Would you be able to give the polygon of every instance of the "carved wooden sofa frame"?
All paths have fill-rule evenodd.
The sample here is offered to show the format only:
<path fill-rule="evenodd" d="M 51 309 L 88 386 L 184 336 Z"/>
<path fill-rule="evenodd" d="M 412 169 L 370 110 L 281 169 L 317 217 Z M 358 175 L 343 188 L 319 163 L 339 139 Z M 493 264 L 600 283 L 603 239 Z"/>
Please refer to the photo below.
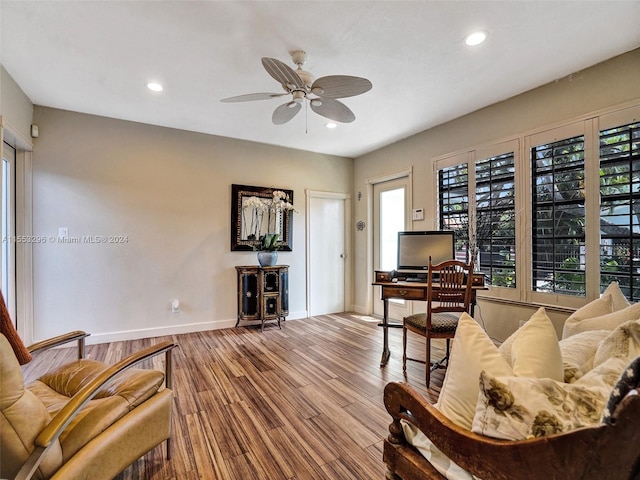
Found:
<path fill-rule="evenodd" d="M 484 480 L 549 480 L 556 479 L 569 480 L 640 479 L 640 395 L 627 395 L 617 407 L 615 425 L 600 425 L 540 438 L 517 441 L 499 440 L 486 437 L 468 431 L 456 425 L 431 405 L 423 395 L 407 384 L 392 382 L 385 387 L 384 396 L 385 406 L 393 420 L 389 427 L 389 436 L 384 441 L 383 458 L 388 470 L 385 477 L 389 480 L 406 480 L 445 479 L 413 446 L 408 444 L 404 436 L 400 420 L 405 420 L 417 426 L 450 459 L 469 472 Z"/>

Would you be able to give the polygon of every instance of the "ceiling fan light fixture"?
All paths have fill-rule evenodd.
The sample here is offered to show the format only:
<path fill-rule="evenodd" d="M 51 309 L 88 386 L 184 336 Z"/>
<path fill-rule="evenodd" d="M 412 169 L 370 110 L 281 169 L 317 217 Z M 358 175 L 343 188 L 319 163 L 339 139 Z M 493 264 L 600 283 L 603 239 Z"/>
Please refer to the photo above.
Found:
<path fill-rule="evenodd" d="M 305 97 L 305 93 L 299 90 L 297 90 L 292 92 L 293 96 L 293 102 L 300 104 L 304 102 L 303 101 Z"/>
<path fill-rule="evenodd" d="M 317 86 L 311 89 L 311 93 L 315 94 L 316 95 L 321 95 L 324 93 L 324 89 L 321 87 Z"/>
<path fill-rule="evenodd" d="M 470 33 L 465 37 L 464 42 L 467 46 L 475 46 L 480 44 L 484 42 L 489 34 L 486 31 L 481 30 L 475 31 Z"/>
<path fill-rule="evenodd" d="M 311 105 L 315 106 L 317 107 L 322 105 L 322 100 L 320 99 L 315 99 L 311 100 Z"/>
<path fill-rule="evenodd" d="M 325 124 L 325 127 L 329 129 L 333 129 L 337 128 L 337 123 L 333 122 L 329 122 Z"/>

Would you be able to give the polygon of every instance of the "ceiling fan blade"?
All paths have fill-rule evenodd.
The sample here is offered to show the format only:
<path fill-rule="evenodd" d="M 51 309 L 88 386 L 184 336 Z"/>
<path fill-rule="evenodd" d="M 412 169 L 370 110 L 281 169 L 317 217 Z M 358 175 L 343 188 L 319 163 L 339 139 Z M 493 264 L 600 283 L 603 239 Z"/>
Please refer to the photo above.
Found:
<path fill-rule="evenodd" d="M 340 75 L 322 77 L 316 80 L 311 87 L 311 92 L 324 98 L 344 98 L 352 96 L 359 95 L 368 91 L 372 88 L 372 83 L 367 79 L 359 77 Z"/>
<path fill-rule="evenodd" d="M 323 97 L 310 101 L 310 104 L 313 111 L 326 118 L 343 123 L 349 123 L 355 121 L 355 114 L 344 104 L 337 100 Z"/>
<path fill-rule="evenodd" d="M 283 96 L 289 93 L 254 93 L 252 94 L 248 94 L 236 96 L 226 98 L 219 100 L 222 102 L 229 103 L 251 101 L 260 100 L 264 100 Z"/>
<path fill-rule="evenodd" d="M 292 119 L 301 109 L 301 104 L 296 102 L 291 101 L 281 105 L 275 109 L 272 116 L 272 120 L 273 124 L 277 125 L 281 125 L 286 123 Z"/>
<path fill-rule="evenodd" d="M 262 63 L 267 72 L 277 81 L 284 86 L 292 85 L 298 87 L 303 87 L 304 83 L 298 74 L 291 68 L 279 60 L 273 58 L 263 57 L 262 59 Z"/>

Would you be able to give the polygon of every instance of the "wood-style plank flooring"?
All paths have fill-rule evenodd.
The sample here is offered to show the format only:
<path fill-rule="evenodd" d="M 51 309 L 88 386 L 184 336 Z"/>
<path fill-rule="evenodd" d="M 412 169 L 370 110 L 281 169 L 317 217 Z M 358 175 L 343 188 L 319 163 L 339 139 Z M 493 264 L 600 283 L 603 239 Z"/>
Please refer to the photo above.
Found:
<path fill-rule="evenodd" d="M 112 363 L 135 351 L 162 340 L 172 340 L 181 346 L 174 351 L 174 391 L 173 458 L 166 460 L 163 446 L 157 447 L 125 470 L 116 479 L 236 480 L 325 479 L 383 479 L 386 470 L 382 460 L 382 441 L 387 436 L 390 419 L 383 405 L 383 388 L 389 381 L 408 381 L 435 403 L 442 381 L 443 369 L 434 373 L 429 391 L 424 385 L 424 365 L 409 361 L 406 379 L 402 371 L 402 329 L 390 328 L 391 359 L 385 368 L 380 368 L 382 333 L 376 318 L 343 313 L 283 322 L 281 330 L 274 324 L 267 324 L 263 333 L 256 327 L 243 327 L 89 346 L 86 351 L 91 358 Z M 72 359 L 76 351 L 70 348 L 44 352 L 23 369 L 26 379 Z M 424 340 L 410 333 L 409 354 L 424 356 Z M 435 341 L 434 357 L 442 352 L 442 345 Z M 162 356 L 153 362 L 161 370 L 163 361 Z"/>

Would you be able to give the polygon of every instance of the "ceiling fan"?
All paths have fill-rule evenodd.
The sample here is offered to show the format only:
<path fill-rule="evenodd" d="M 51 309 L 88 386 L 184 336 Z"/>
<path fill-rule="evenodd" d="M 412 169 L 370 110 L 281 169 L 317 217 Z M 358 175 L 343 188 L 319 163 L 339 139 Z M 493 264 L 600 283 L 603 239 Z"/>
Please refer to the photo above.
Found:
<path fill-rule="evenodd" d="M 306 62 L 307 54 L 303 51 L 293 51 L 292 60 L 299 67 L 295 70 L 275 58 L 262 57 L 262 63 L 267 72 L 280 84 L 286 93 L 254 93 L 225 98 L 220 101 L 228 103 L 270 99 L 284 96 L 292 95 L 292 100 L 277 107 L 273 113 L 272 118 L 273 124 L 278 125 L 284 124 L 291 120 L 301 109 L 305 99 L 309 101 L 309 105 L 314 112 L 333 121 L 344 123 L 349 123 L 355 121 L 355 115 L 347 106 L 338 99 L 359 95 L 369 91 L 372 87 L 371 82 L 365 78 L 342 75 L 325 76 L 317 79 L 309 72 L 302 70 L 302 65 Z"/>

